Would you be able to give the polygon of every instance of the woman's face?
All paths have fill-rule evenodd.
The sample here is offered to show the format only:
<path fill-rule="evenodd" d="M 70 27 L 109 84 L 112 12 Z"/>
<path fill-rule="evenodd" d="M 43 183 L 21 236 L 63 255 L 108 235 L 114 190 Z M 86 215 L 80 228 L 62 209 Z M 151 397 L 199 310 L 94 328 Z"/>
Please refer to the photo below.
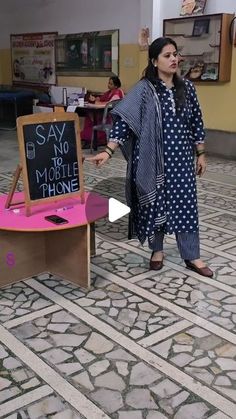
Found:
<path fill-rule="evenodd" d="M 115 89 L 116 87 L 114 84 L 113 80 L 111 79 L 109 79 L 108 84 L 108 89 L 111 90 Z"/>
<path fill-rule="evenodd" d="M 164 47 L 156 60 L 154 60 L 153 64 L 157 67 L 159 75 L 163 74 L 168 75 L 172 75 L 176 73 L 178 68 L 178 54 L 174 46 L 175 45 L 169 44 Z"/>

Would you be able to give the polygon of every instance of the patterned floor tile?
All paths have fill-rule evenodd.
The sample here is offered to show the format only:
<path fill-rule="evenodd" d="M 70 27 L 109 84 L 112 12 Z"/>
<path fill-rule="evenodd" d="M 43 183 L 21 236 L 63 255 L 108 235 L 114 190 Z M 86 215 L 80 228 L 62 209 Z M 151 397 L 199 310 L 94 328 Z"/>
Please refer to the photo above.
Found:
<path fill-rule="evenodd" d="M 7 194 L 9 192 L 11 184 L 12 184 L 13 177 L 13 173 L 9 172 L 7 172 L 3 174 L 0 173 L 0 192 L 3 193 Z M 16 186 L 16 190 L 18 191 L 22 191 L 23 189 L 23 184 L 21 179 L 20 178 Z"/>
<path fill-rule="evenodd" d="M 201 237 L 201 244 L 206 245 L 209 251 L 201 249 L 201 257 L 203 261 L 207 263 L 214 273 L 214 279 L 225 284 L 235 288 L 236 284 L 236 261 L 231 259 L 231 255 L 233 256 L 235 254 L 228 252 L 228 248 L 224 251 L 225 257 L 221 255 L 224 252 L 220 252 L 220 256 L 214 253 L 217 252 L 217 248 L 214 242 L 211 250 L 210 247 L 211 242 L 208 235 L 203 234 Z M 173 237 L 168 237 L 165 242 L 164 249 L 168 260 L 174 263 L 179 264 L 181 263 L 184 267 L 184 263 L 182 262 L 177 249 L 175 241 Z M 215 236 L 219 237 L 219 241 L 223 241 L 226 245 L 229 242 L 225 239 L 226 235 L 220 232 Z M 222 234 L 222 237 L 219 235 Z"/>
<path fill-rule="evenodd" d="M 236 349 L 235 343 L 236 323 L 236 245 L 235 185 L 236 168 L 235 161 L 227 161 L 209 157 L 208 162 L 208 176 L 197 180 L 199 197 L 200 233 L 202 248 L 201 255 L 214 271 L 214 279 L 208 282 L 185 268 L 179 255 L 174 235 L 165 238 L 165 267 L 160 273 L 149 271 L 150 250 L 146 244 L 142 246 L 135 240 L 127 241 L 128 216 L 110 224 L 107 219 L 96 224 L 97 255 L 92 259 L 92 289 L 86 290 L 48 273 L 41 274 L 30 282 L 20 282 L 0 290 L 0 362 L 0 417 L 7 419 L 94 419 L 89 409 L 95 409 L 99 419 L 105 416 L 114 419 L 220 419 L 235 418 L 235 410 L 231 407 L 236 400 Z M 118 150 L 112 160 L 100 170 L 86 160 L 84 164 L 85 188 L 125 202 L 125 187 L 126 164 Z M 0 191 L 5 193 L 9 191 L 18 151 L 15 132 L 7 134 L 7 143 L 11 142 L 11 162 L 1 162 Z M 16 341 L 12 349 L 4 340 L 4 333 Z M 86 416 L 80 415 L 81 400 L 86 403 Z M 46 379 L 48 372 L 51 378 L 56 373 L 58 384 Z M 41 366 L 47 371 L 42 379 L 35 371 L 43 373 Z M 83 316 L 84 322 L 75 314 L 77 310 Z M 22 191 L 22 182 L 18 181 L 17 189 Z M 203 385 L 208 386 L 208 391 L 201 391 Z M 46 286 L 49 294 L 39 289 Z M 84 154 L 90 156 L 90 151 L 85 149 Z M 17 345 L 24 345 L 18 353 Z M 40 396 L 43 387 L 47 393 Z"/>
<path fill-rule="evenodd" d="M 217 158 L 209 156 L 208 157 L 208 171 L 212 172 L 213 173 L 221 173 L 230 174 L 230 176 L 236 176 L 236 168 L 235 161 L 226 160 L 221 158 Z"/>
<path fill-rule="evenodd" d="M 181 418 L 182 412 L 188 411 L 191 415 L 198 407 L 200 414 L 199 418 L 207 418 L 217 411 L 214 407 L 174 382 L 146 363 L 95 330 L 62 309 L 60 312 L 47 316 L 46 323 L 44 318 L 40 318 L 35 321 L 26 323 L 13 329 L 12 333 L 41 358 L 62 375 L 74 386 L 94 402 L 112 418 L 116 419 L 126 417 L 126 412 L 133 413 L 133 417 L 144 418 L 143 414 L 149 410 L 154 414 L 162 414 L 166 417 Z M 24 337 L 27 330 L 28 338 Z M 38 344 L 44 342 L 44 346 Z"/>
<path fill-rule="evenodd" d="M 41 419 L 45 418 L 56 419 L 84 419 L 84 416 L 81 415 L 73 410 L 72 407 L 56 394 L 54 393 L 37 401 L 34 403 L 17 410 L 17 412 L 13 413 L 9 416 L 4 416 L 4 419 Z"/>
<path fill-rule="evenodd" d="M 214 193 L 217 198 L 219 194 L 219 189 L 221 189 L 221 195 L 228 197 L 236 198 L 236 190 L 230 185 L 222 184 L 215 182 L 215 183 L 211 181 L 211 182 L 203 178 L 202 178 L 198 180 L 198 189 L 199 193 L 201 191 L 207 192 Z"/>
<path fill-rule="evenodd" d="M 236 296 L 233 296 L 227 292 L 220 290 L 213 286 L 205 283 L 202 283 L 187 274 L 182 274 L 170 269 L 157 275 L 155 274 L 147 279 L 143 279 L 135 284 L 141 287 L 148 290 L 152 293 L 157 295 L 206 319 L 236 334 Z"/>
<path fill-rule="evenodd" d="M 207 223 L 210 224 L 224 228 L 230 231 L 234 234 L 236 233 L 236 216 L 228 214 L 223 214 L 215 217 L 211 218 L 207 220 Z"/>
<path fill-rule="evenodd" d="M 227 248 L 228 249 L 225 249 L 229 255 L 230 254 L 236 256 L 236 243 L 234 240 L 234 242 L 230 244 L 230 248 L 228 245 Z"/>
<path fill-rule="evenodd" d="M 211 216 L 215 214 L 215 210 L 208 208 L 202 207 L 200 208 L 199 209 L 199 219 L 201 220 L 202 217 L 206 218 L 207 216 Z"/>
<path fill-rule="evenodd" d="M 129 292 L 124 288 L 93 274 L 94 279 L 93 286 L 90 290 L 83 290 L 79 288 L 72 290 L 63 286 L 60 280 L 54 277 L 41 281 L 48 287 L 54 290 L 61 290 L 63 296 L 77 304 L 89 312 L 128 336 L 135 340 L 149 336 L 152 333 L 174 324 L 182 320 L 179 316 L 153 304 L 141 297 Z"/>
<path fill-rule="evenodd" d="M 121 219 L 113 223 L 109 223 L 107 219 L 101 220 L 99 220 L 96 224 L 96 232 L 98 236 L 98 237 L 103 238 L 107 240 L 111 240 L 113 242 L 118 242 L 122 241 L 123 242 L 128 241 L 128 217 L 126 216 Z"/>
<path fill-rule="evenodd" d="M 236 206 L 235 200 L 225 197 L 218 195 L 219 196 L 210 195 L 207 193 L 201 193 L 198 198 L 199 207 L 202 204 L 218 209 L 222 209 L 230 211 L 235 211 L 235 204 Z"/>
<path fill-rule="evenodd" d="M 33 389 L 40 387 L 43 383 L 40 377 L 36 376 L 34 372 L 27 367 L 4 345 L 0 343 L 0 413 L 1 411 L 1 404 L 14 398 L 21 395 L 25 394 Z"/>
<path fill-rule="evenodd" d="M 235 359 L 236 353 L 236 346 L 213 334 L 197 326 L 193 326 L 180 333 L 175 335 L 166 340 L 149 348 L 154 352 L 193 377 L 235 401 L 236 401 L 236 363 Z"/>
<path fill-rule="evenodd" d="M 135 254 L 137 253 L 132 253 L 128 250 L 119 248 L 117 244 L 100 242 L 97 246 L 98 251 L 96 256 L 94 256 L 92 261 L 95 265 L 100 266 L 104 269 L 120 276 L 127 279 L 131 277 L 145 272 L 149 270 L 149 265 L 145 257 Z"/>
<path fill-rule="evenodd" d="M 44 296 L 40 295 L 31 288 L 27 286 L 22 282 L 19 282 L 14 284 L 0 289 L 0 323 L 3 323 L 12 319 L 31 313 L 49 306 L 53 303 Z"/>
<path fill-rule="evenodd" d="M 232 231 L 232 233 L 225 232 L 221 231 L 219 231 L 213 227 L 211 228 L 207 226 L 203 225 L 200 225 L 200 230 L 201 244 L 208 246 L 212 248 L 225 244 L 233 240 L 235 240 L 236 232 Z"/>

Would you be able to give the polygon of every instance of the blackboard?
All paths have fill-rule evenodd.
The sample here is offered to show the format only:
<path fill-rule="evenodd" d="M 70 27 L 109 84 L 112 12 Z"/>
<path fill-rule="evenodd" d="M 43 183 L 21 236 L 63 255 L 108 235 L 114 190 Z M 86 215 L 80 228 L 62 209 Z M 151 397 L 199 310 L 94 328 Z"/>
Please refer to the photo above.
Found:
<path fill-rule="evenodd" d="M 24 189 L 26 194 L 26 202 L 31 204 L 43 200 L 53 200 L 76 194 L 81 194 L 83 191 L 82 158 L 79 130 L 78 116 L 73 113 L 58 112 L 58 113 L 37 114 L 28 116 L 24 116 L 17 119 L 17 126 L 24 185 Z"/>

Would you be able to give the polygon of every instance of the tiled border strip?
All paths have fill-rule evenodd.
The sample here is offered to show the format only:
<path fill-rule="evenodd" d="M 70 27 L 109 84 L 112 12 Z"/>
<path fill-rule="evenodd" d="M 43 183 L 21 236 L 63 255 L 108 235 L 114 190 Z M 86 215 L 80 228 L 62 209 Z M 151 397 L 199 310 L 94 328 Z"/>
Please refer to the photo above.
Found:
<path fill-rule="evenodd" d="M 214 406 L 218 409 L 231 417 L 235 408 L 235 404 L 214 391 L 202 383 L 196 381 L 196 379 L 189 376 L 185 373 L 170 364 L 166 361 L 142 347 L 131 339 L 116 330 L 112 327 L 84 310 L 72 302 L 68 300 L 34 279 L 29 279 L 24 282 L 42 294 L 47 293 L 47 296 L 56 304 L 58 304 L 66 310 L 77 317 L 81 320 L 124 348 L 134 355 L 166 375 Z M 133 287 L 137 288 L 139 287 L 129 284 Z M 27 360 L 23 360 L 27 365 Z M 42 378 L 46 381 L 42 375 L 41 373 Z"/>
<path fill-rule="evenodd" d="M 192 323 L 187 320 L 182 320 L 178 322 L 159 331 L 155 332 L 148 336 L 139 340 L 138 343 L 145 347 L 145 348 L 155 344 L 189 327 L 193 325 L 193 323 Z"/>
<path fill-rule="evenodd" d="M 235 216 L 235 213 L 233 211 L 229 210 L 223 209 L 216 207 L 205 204 L 203 204 L 199 202 L 198 205 L 199 208 L 204 208 L 212 210 L 215 210 L 216 212 L 223 211 L 223 213 L 224 213 Z"/>
<path fill-rule="evenodd" d="M 233 255 L 228 253 L 224 251 L 224 252 L 220 250 L 219 249 L 217 246 L 213 248 L 203 244 L 200 245 L 201 249 L 202 249 L 210 253 L 213 253 L 214 255 L 222 257 L 229 260 L 229 261 L 236 262 L 236 255 Z M 176 240 L 170 237 L 171 241 L 174 243 L 175 241 Z M 226 229 L 225 232 L 227 233 Z M 214 229 L 213 227 L 212 229 Z M 232 240 L 234 240 L 233 238 Z"/>
<path fill-rule="evenodd" d="M 230 183 L 224 182 L 217 180 L 211 179 L 211 175 L 213 174 L 213 175 L 217 173 L 213 172 L 207 171 L 203 179 L 202 180 L 203 184 L 204 182 L 208 182 L 221 185 L 224 186 L 224 185 L 232 187 L 235 185 Z M 231 177 L 233 178 L 236 176 L 234 175 L 227 175 L 226 173 L 222 173 L 223 176 Z M 210 174 L 210 178 L 208 178 L 208 174 Z M 236 179 L 231 180 L 234 182 L 235 180 Z"/>
<path fill-rule="evenodd" d="M 210 253 L 213 253 L 214 255 L 219 256 L 223 258 L 230 260 L 228 261 L 236 262 L 236 255 L 229 254 L 229 253 L 218 250 L 218 248 L 217 247 L 213 248 L 210 248 L 210 247 L 203 244 L 201 244 L 201 248 L 204 250 L 205 250 Z"/>
<path fill-rule="evenodd" d="M 227 340 L 235 345 L 236 345 L 236 335 L 230 332 L 222 327 L 215 324 L 183 308 L 176 305 L 170 301 L 166 300 L 151 292 L 142 288 L 135 284 L 132 284 L 128 281 L 102 269 L 97 266 L 92 265 L 92 271 L 105 278 L 122 287 L 127 289 L 132 292 L 159 306 L 176 314 L 184 319 L 189 321 L 209 331 L 222 338 Z"/>
<path fill-rule="evenodd" d="M 153 271 L 146 271 L 148 272 L 144 272 L 129 278 L 128 281 L 132 283 L 135 283 L 145 279 L 148 279 L 149 277 L 153 277 Z M 167 271 L 170 269 L 167 267 L 163 267 L 162 272 L 162 273 Z M 120 276 L 117 273 L 118 277 Z"/>
<path fill-rule="evenodd" d="M 210 191 L 200 190 L 200 192 L 198 194 L 202 193 L 206 195 L 210 195 L 222 198 L 226 198 L 228 200 L 236 201 L 236 197 L 229 196 L 219 193 Z M 234 186 L 230 185 L 232 188 L 233 190 L 233 187 Z"/>
<path fill-rule="evenodd" d="M 51 389 L 48 385 L 44 385 L 34 390 L 30 391 L 23 395 L 15 398 L 11 400 L 0 405 L 0 411 L 1 417 L 2 417 L 15 411 L 17 411 L 24 407 L 29 405 L 53 393 L 54 392 L 52 388 Z"/>
<path fill-rule="evenodd" d="M 53 304 L 53 305 L 44 309 L 39 310 L 35 311 L 35 312 L 20 316 L 20 317 L 7 321 L 4 323 L 3 324 L 4 327 L 8 329 L 15 327 L 23 323 L 34 320 L 40 317 L 45 316 L 49 314 L 53 313 L 61 309 L 61 307 Z"/>
<path fill-rule="evenodd" d="M 89 419 L 109 419 L 109 417 L 78 390 L 68 382 L 64 378 L 29 349 L 7 330 L 2 326 L 0 326 L 0 341 L 33 371 L 57 393 L 67 402 L 80 413 Z M 44 287 L 43 293 L 48 292 L 48 288 Z M 57 299 L 65 299 L 55 293 L 59 298 Z M 42 290 L 38 291 L 42 293 Z"/>
<path fill-rule="evenodd" d="M 209 221 L 207 220 L 213 218 L 224 215 L 224 211 L 223 210 L 221 211 L 216 211 L 207 215 L 200 216 L 202 215 L 200 214 L 199 213 L 200 217 L 200 224 L 202 224 L 202 222 L 206 221 L 204 220 Z M 211 225 L 211 227 L 213 226 L 214 228 L 214 225 Z"/>
<path fill-rule="evenodd" d="M 208 228 L 224 233 L 227 233 L 233 235 L 235 234 L 236 236 L 236 232 L 232 232 L 232 230 L 225 228 L 217 226 L 213 224 L 208 223 L 204 221 L 203 220 L 200 224 L 205 227 L 209 227 Z M 225 215 L 223 213 L 219 215 Z M 218 215 L 215 215 L 215 217 L 218 216 Z"/>
<path fill-rule="evenodd" d="M 227 243 L 223 245 L 220 245 L 217 249 L 221 251 L 223 251 L 231 248 L 232 247 L 236 247 L 236 236 L 232 241 Z"/>
<path fill-rule="evenodd" d="M 232 333 L 224 328 L 213 323 L 183 308 L 178 306 L 171 302 L 154 294 L 149 291 L 144 289 L 121 278 L 99 267 L 92 265 L 92 271 L 96 273 L 104 278 L 109 280 L 118 285 L 123 287 L 128 290 L 165 309 L 170 311 L 175 314 L 190 322 L 195 324 L 228 341 L 235 345 L 236 345 L 236 334 Z"/>

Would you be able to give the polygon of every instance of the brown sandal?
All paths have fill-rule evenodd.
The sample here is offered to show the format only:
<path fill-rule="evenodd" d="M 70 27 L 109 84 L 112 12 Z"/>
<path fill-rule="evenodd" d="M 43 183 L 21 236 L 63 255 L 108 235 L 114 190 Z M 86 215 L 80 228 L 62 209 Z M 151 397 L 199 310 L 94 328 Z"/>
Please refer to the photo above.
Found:
<path fill-rule="evenodd" d="M 198 267 L 188 260 L 185 260 L 186 267 L 191 270 L 197 273 L 202 276 L 212 278 L 214 274 L 212 270 L 211 272 L 211 269 L 207 267 L 198 268 Z"/>
<path fill-rule="evenodd" d="M 160 261 L 153 261 L 152 259 L 154 252 L 155 251 L 153 251 L 151 256 L 149 270 L 153 270 L 157 271 L 162 269 L 163 267 L 163 259 Z"/>

